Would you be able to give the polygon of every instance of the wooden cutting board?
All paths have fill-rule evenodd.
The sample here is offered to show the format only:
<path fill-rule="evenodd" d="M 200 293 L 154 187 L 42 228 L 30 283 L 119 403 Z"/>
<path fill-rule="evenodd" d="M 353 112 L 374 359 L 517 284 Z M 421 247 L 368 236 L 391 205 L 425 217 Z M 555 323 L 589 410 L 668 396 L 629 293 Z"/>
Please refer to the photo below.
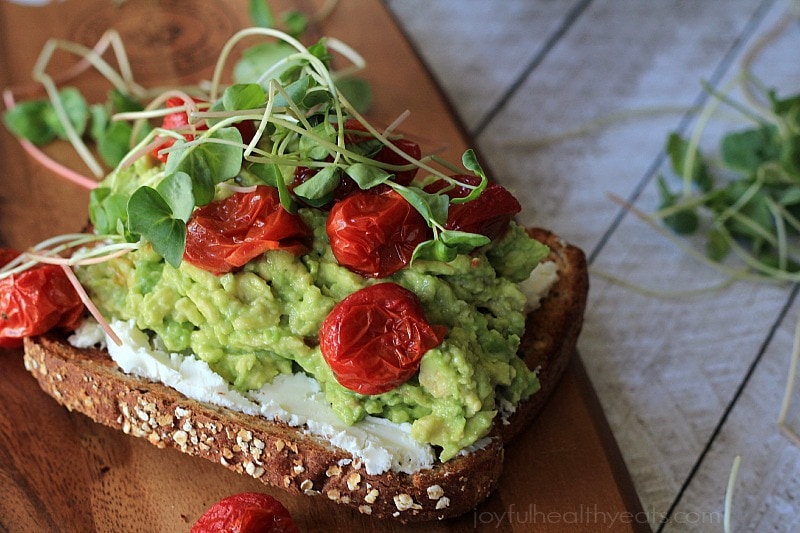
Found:
<path fill-rule="evenodd" d="M 505 472 L 499 489 L 475 511 L 458 519 L 421 526 L 406 526 L 377 521 L 334 505 L 323 498 L 292 497 L 210 462 L 152 446 L 147 442 L 98 425 L 81 415 L 66 411 L 41 391 L 23 367 L 20 351 L 0 351 L 0 531 L 187 531 L 202 512 L 222 497 L 247 490 L 269 492 L 286 503 L 302 531 L 340 531 L 462 531 L 478 529 L 497 531 L 646 531 L 648 523 L 580 359 L 576 356 L 547 406 L 532 427 L 507 448 Z M 41 7 L 27 7 L 8 2 L 0 3 L 0 86 L 29 85 L 31 69 L 47 37 L 59 37 L 91 46 L 109 27 L 117 28 L 126 43 L 137 81 L 148 87 L 209 77 L 220 46 L 237 29 L 249 24 L 244 1 L 130 0 L 126 2 L 92 1 L 57 2 Z M 364 73 L 376 95 L 370 118 L 387 124 L 408 108 L 412 113 L 401 128 L 422 133 L 429 146 L 456 162 L 469 143 L 446 100 L 385 8 L 377 1 L 341 0 L 335 11 L 310 33 L 340 38 L 364 55 L 368 65 Z M 52 235 L 81 230 L 87 218 L 88 192 L 40 167 L 4 129 L 0 136 L 0 245 L 24 248 Z M 84 171 L 70 149 L 57 146 L 48 150 L 54 158 Z M 87 75 L 75 82 L 103 94 L 106 88 L 98 78 Z M 300 2 L 291 5 L 312 13 L 322 3 Z M 62 53 L 52 72 L 59 72 L 71 59 Z M 272 2 L 275 11 L 282 12 L 288 4 Z"/>

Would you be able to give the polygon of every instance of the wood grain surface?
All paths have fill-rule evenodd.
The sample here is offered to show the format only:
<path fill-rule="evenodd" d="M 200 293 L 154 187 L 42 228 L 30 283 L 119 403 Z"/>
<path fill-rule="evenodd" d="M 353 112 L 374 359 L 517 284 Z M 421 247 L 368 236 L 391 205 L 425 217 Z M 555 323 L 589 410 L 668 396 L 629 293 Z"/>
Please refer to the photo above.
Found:
<path fill-rule="evenodd" d="M 186 531 L 203 510 L 222 497 L 246 490 L 268 491 L 283 500 L 303 531 L 403 531 L 407 529 L 437 531 L 497 530 L 512 531 L 647 531 L 647 521 L 580 359 L 576 355 L 550 402 L 531 428 L 507 448 L 505 472 L 499 490 L 473 512 L 455 520 L 409 528 L 389 522 L 377 522 L 338 507 L 322 498 L 291 497 L 212 463 L 169 450 L 159 450 L 148 443 L 92 423 L 81 415 L 67 412 L 40 391 L 23 367 L 19 351 L 0 352 L 0 531 Z M 98 0 L 91 2 L 63 2 L 37 8 L 0 3 L 0 42 L 2 49 L 0 80 L 4 86 L 27 84 L 35 58 L 48 37 L 84 39 L 87 46 L 112 24 L 141 47 L 131 54 L 138 80 L 144 84 L 184 82 L 208 75 L 217 51 L 231 31 L 248 23 L 242 2 L 203 1 L 202 17 L 186 19 L 188 2 L 131 0 L 120 5 Z M 370 118 L 387 124 L 406 109 L 413 110 L 403 129 L 422 132 L 432 148 L 456 159 L 470 143 L 448 102 L 382 4 L 371 1 L 344 0 L 316 32 L 342 39 L 364 54 L 368 67 L 365 73 L 377 95 Z M 35 163 L 6 131 L 1 132 L 0 244 L 22 248 L 54 234 L 78 230 L 85 224 L 88 191 L 58 179 Z M 53 157 L 76 164 L 68 149 L 54 148 Z M 302 2 L 299 7 L 312 10 L 320 4 Z"/>
<path fill-rule="evenodd" d="M 624 198 L 646 214 L 659 208 L 657 177 L 673 175 L 663 149 L 670 132 L 688 135 L 704 121 L 695 110 L 716 100 L 701 85 L 702 81 L 740 102 L 749 102 L 738 84 L 747 65 L 760 84 L 787 96 L 800 92 L 800 26 L 796 2 L 785 0 L 723 0 L 642 2 L 638 0 L 569 0 L 554 2 L 459 0 L 388 0 L 391 7 L 445 89 L 498 179 L 523 199 L 525 223 L 545 225 L 589 252 L 593 285 L 579 350 L 654 530 L 722 532 L 728 480 L 735 457 L 742 457 L 729 515 L 732 531 L 800 532 L 800 448 L 780 431 L 778 424 L 800 313 L 797 285 L 739 283 L 714 291 L 692 291 L 717 286 L 722 278 L 612 200 L 610 194 Z M 751 126 L 751 119 L 722 104 L 707 124 L 700 143 L 713 162 L 719 157 L 719 134 Z M 800 427 L 800 388 L 796 387 L 788 420 L 796 433 Z M 619 281 L 662 292 L 661 297 L 628 287 Z"/>

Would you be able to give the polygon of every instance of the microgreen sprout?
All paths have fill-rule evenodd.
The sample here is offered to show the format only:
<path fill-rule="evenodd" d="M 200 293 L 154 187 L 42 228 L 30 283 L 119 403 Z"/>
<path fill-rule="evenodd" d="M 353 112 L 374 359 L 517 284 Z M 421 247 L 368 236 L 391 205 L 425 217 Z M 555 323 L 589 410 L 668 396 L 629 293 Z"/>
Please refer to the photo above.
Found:
<path fill-rule="evenodd" d="M 110 81 L 122 105 L 116 105 L 106 122 L 119 126 L 128 145 L 124 154 L 114 157 L 113 170 L 100 182 L 91 184 L 89 213 L 95 232 L 133 243 L 146 242 L 171 265 L 178 268 L 182 260 L 187 236 L 187 222 L 194 209 L 212 202 L 219 192 L 246 190 L 260 182 L 277 188 L 282 206 L 292 213 L 302 204 L 320 207 L 329 202 L 340 181 L 348 177 L 362 189 L 388 185 L 418 210 L 432 230 L 433 240 L 420 244 L 413 258 L 446 260 L 488 243 L 486 236 L 445 229 L 449 204 L 472 201 L 485 189 L 488 180 L 471 149 L 464 153 L 461 168 L 432 155 L 413 157 L 394 142 L 403 136 L 394 133 L 408 115 L 406 111 L 381 132 L 371 124 L 336 84 L 365 66 L 360 54 L 337 39 L 324 39 L 307 47 L 294 36 L 270 27 L 253 27 L 239 31 L 224 44 L 209 82 L 195 87 L 163 90 L 146 104 L 130 102 L 127 95 L 145 96 L 146 91 L 133 82 L 122 43 L 111 33 L 104 46 L 113 45 L 123 72 L 117 73 L 101 57 L 101 49 L 91 49 L 53 40 L 39 58 L 34 76 L 50 94 L 54 110 L 68 137 L 96 176 L 101 169 L 80 139 L 86 119 L 75 120 L 64 101 L 71 93 L 58 90 L 45 68 L 57 48 L 83 57 Z M 248 72 L 250 77 L 224 85 L 222 78 L 235 47 L 247 38 L 275 44 L 269 52 L 269 63 L 254 57 L 258 46 L 250 47 L 249 70 L 234 67 L 234 73 Z M 394 174 L 415 169 L 422 173 L 412 184 L 395 183 Z M 170 127 L 152 126 L 151 121 L 164 120 L 182 113 L 186 121 Z M 314 169 L 315 174 L 298 185 L 292 183 L 299 167 Z M 392 164 L 372 158 L 379 150 L 388 150 L 397 156 Z M 331 68 L 334 52 L 348 61 L 348 66 L 337 71 Z M 51 255 L 29 253 L 29 261 L 61 262 Z M 471 172 L 479 181 L 466 183 L 452 176 Z M 458 186 L 468 194 L 450 199 L 446 192 Z M 423 188 L 434 181 L 441 185 L 435 193 Z M 91 128 L 101 130 L 106 116 L 95 113 L 102 123 Z M 165 163 L 159 166 L 150 154 L 158 156 Z M 100 254 L 94 261 L 111 255 Z M 124 254 L 125 246 L 114 254 Z M 262 70 L 252 71 L 256 63 Z"/>
<path fill-rule="evenodd" d="M 732 533 L 731 518 L 735 485 L 740 467 L 741 461 L 741 456 L 737 455 L 734 459 L 729 476 L 724 500 L 723 525 L 723 529 L 724 533 Z"/>

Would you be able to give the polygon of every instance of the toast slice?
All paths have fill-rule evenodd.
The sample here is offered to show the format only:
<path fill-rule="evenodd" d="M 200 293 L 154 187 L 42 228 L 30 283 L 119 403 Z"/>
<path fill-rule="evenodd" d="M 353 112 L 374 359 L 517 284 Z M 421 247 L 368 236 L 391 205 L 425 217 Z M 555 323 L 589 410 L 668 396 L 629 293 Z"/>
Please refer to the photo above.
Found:
<path fill-rule="evenodd" d="M 372 516 L 410 522 L 456 517 L 473 509 L 496 488 L 503 469 L 504 444 L 526 428 L 546 402 L 572 356 L 581 327 L 588 288 L 588 274 L 584 253 L 547 230 L 529 229 L 530 235 L 551 247 L 550 258 L 558 267 L 558 280 L 540 306 L 529 315 L 520 353 L 530 368 L 539 368 L 541 389 L 515 410 L 505 423 L 499 422 L 483 446 L 433 467 L 410 474 L 391 472 L 371 476 L 351 454 L 287 425 L 205 404 L 185 397 L 173 389 L 122 373 L 104 350 L 73 348 L 63 336 L 51 335 L 25 339 L 25 365 L 46 392 L 70 410 L 83 413 L 97 422 L 147 440 L 159 448 L 170 447 L 207 459 L 293 493 L 319 495 Z"/>

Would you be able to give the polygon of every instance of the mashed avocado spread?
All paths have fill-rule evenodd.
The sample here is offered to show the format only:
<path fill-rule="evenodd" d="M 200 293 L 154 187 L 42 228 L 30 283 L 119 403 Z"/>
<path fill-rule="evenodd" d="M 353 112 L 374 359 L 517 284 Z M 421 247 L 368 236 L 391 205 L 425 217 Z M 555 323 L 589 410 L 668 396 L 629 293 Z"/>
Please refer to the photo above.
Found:
<path fill-rule="evenodd" d="M 282 250 L 269 251 L 237 271 L 215 276 L 184 261 L 175 269 L 147 245 L 120 258 L 78 268 L 78 276 L 105 317 L 135 321 L 139 329 L 153 334 L 168 351 L 196 355 L 240 391 L 257 389 L 278 375 L 302 371 L 318 380 L 335 413 L 349 425 L 371 414 L 399 423 L 410 422 L 414 439 L 440 448 L 440 459 L 446 461 L 488 433 L 500 405 L 515 405 L 539 389 L 537 377 L 516 354 L 524 328 L 526 297 L 518 286 L 544 257 L 548 248 L 529 237 L 515 222 L 501 239 L 467 255 L 461 254 L 449 262 L 417 261 L 384 279 L 367 279 L 339 265 L 331 250 L 325 228 L 326 212 L 306 207 L 298 213 L 314 233 L 310 252 L 298 257 Z M 389 281 L 405 287 L 418 295 L 430 323 L 448 327 L 443 343 L 425 353 L 418 373 L 411 380 L 388 392 L 373 396 L 360 395 L 339 385 L 321 353 L 317 335 L 322 323 L 335 304 L 349 294 L 369 284 Z"/>

